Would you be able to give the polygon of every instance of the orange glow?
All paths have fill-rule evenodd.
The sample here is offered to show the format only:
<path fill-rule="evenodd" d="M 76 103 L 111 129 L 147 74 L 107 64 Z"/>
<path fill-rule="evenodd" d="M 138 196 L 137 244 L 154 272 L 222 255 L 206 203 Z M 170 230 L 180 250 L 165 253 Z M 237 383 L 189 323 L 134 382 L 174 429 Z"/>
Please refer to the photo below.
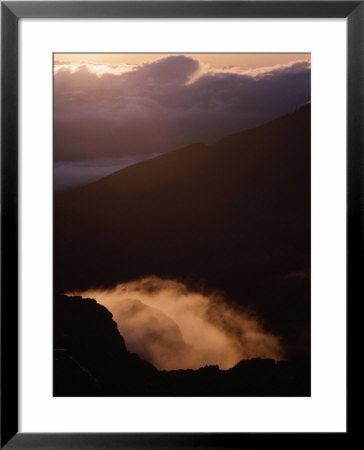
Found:
<path fill-rule="evenodd" d="M 235 66 L 242 70 L 246 70 L 253 69 L 280 64 L 286 64 L 293 61 L 301 60 L 310 61 L 312 56 L 308 53 L 208 53 L 184 53 L 184 55 L 193 57 L 197 59 L 203 64 L 207 64 L 213 68 L 222 69 L 228 66 Z M 88 53 L 84 54 L 74 53 L 69 53 L 63 54 L 58 53 L 54 54 L 54 65 L 67 64 L 77 65 L 84 64 L 89 64 L 110 66 L 127 65 L 133 66 L 151 62 L 166 56 L 173 55 L 173 53 Z"/>
<path fill-rule="evenodd" d="M 69 293 L 73 295 L 81 295 L 85 298 L 94 298 L 111 311 L 129 351 L 136 353 L 156 366 L 159 370 L 196 369 L 206 365 L 219 365 L 221 369 L 229 369 L 241 360 L 255 357 L 279 359 L 283 356 L 279 338 L 265 331 L 255 316 L 229 304 L 221 294 L 216 292 L 203 293 L 189 290 L 185 284 L 171 280 L 162 280 L 156 277 L 150 277 L 118 285 L 116 288 L 108 290 L 91 290 Z"/>

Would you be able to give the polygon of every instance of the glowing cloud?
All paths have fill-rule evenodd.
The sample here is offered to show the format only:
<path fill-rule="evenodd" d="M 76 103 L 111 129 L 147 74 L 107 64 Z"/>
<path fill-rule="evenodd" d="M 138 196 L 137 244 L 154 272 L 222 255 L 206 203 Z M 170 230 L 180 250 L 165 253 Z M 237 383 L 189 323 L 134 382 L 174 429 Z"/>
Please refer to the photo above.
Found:
<path fill-rule="evenodd" d="M 219 365 L 221 369 L 229 369 L 241 360 L 255 357 L 279 359 L 283 357 L 279 338 L 265 331 L 255 315 L 229 304 L 220 292 L 199 292 L 189 289 L 185 284 L 171 280 L 163 280 L 153 276 L 121 284 L 110 290 L 89 290 L 82 292 L 73 292 L 72 295 L 94 298 L 111 311 L 121 333 L 125 339 L 128 350 L 149 361 L 161 370 L 188 369 L 197 369 L 206 365 Z"/>

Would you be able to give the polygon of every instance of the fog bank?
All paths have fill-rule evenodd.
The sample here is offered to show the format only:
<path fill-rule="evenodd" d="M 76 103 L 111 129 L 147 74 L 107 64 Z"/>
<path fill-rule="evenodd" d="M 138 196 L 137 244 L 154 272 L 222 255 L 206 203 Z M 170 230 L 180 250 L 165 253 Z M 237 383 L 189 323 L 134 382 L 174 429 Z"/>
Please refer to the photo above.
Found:
<path fill-rule="evenodd" d="M 255 357 L 281 359 L 283 354 L 279 338 L 265 331 L 255 314 L 229 304 L 222 292 L 199 292 L 188 288 L 185 284 L 172 280 L 163 280 L 154 276 L 121 284 L 112 289 L 104 290 L 89 290 L 81 292 L 72 292 L 72 295 L 81 295 L 85 298 L 93 298 L 110 310 L 126 343 L 128 351 L 135 353 L 161 370 L 188 369 L 197 369 L 206 365 L 219 365 L 221 369 L 229 369 L 241 360 Z"/>

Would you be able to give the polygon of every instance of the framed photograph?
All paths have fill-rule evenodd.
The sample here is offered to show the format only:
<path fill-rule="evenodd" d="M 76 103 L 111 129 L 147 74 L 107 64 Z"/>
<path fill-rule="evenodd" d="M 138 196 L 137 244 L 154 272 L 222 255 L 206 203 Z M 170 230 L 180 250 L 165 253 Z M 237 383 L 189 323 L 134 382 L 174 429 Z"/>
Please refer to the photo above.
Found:
<path fill-rule="evenodd" d="M 347 376 L 348 301 L 362 291 L 359 286 L 362 269 L 362 200 L 364 7 L 362 2 L 189 1 L 39 2 L 7 2 L 1 3 L 2 76 L 1 167 L 2 216 L 1 265 L 1 446 L 7 448 L 248 448 L 305 443 L 310 439 L 349 439 Z"/>

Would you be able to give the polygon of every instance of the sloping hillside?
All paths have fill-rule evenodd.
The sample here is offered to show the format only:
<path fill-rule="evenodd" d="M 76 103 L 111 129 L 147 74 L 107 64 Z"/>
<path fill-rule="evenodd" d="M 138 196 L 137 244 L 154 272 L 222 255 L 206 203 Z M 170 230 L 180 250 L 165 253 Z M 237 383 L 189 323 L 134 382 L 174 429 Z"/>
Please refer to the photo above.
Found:
<path fill-rule="evenodd" d="M 310 326 L 310 104 L 260 127 L 227 137 L 210 147 L 200 144 L 177 150 L 119 171 L 99 181 L 75 190 L 54 195 L 54 262 L 56 291 L 113 285 L 119 282 L 150 275 L 181 280 L 210 289 L 222 289 L 230 300 L 255 310 L 268 329 L 282 336 L 288 355 L 309 354 Z"/>

